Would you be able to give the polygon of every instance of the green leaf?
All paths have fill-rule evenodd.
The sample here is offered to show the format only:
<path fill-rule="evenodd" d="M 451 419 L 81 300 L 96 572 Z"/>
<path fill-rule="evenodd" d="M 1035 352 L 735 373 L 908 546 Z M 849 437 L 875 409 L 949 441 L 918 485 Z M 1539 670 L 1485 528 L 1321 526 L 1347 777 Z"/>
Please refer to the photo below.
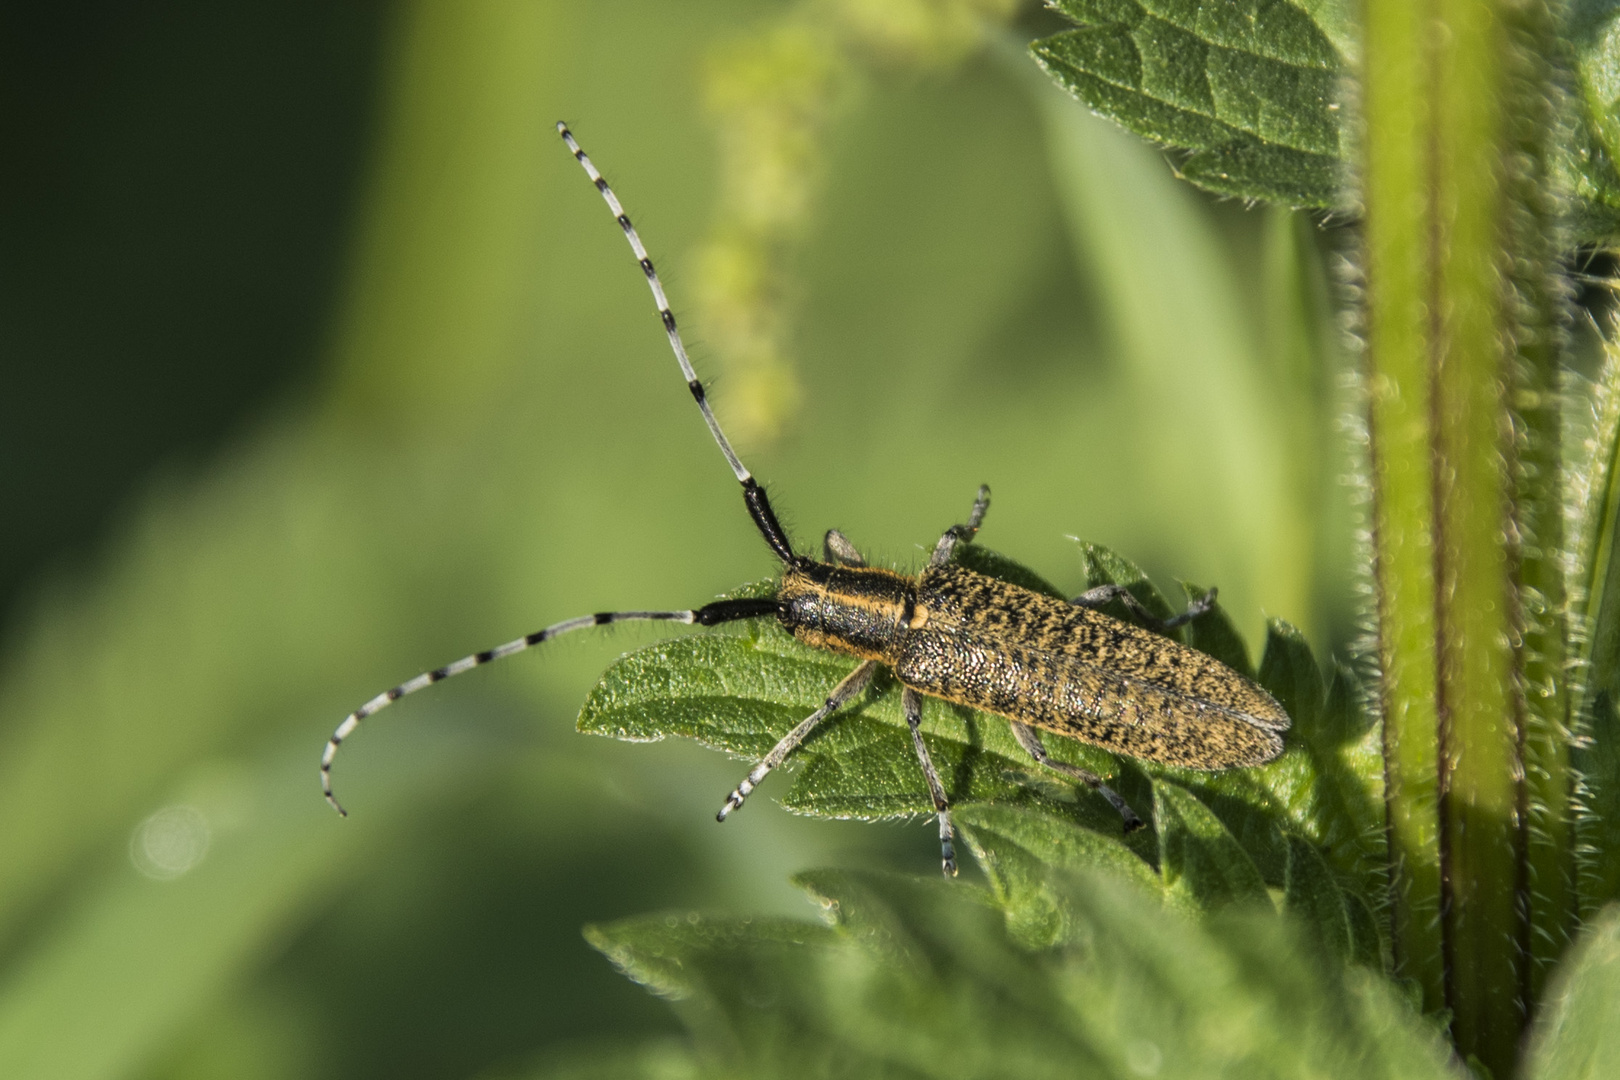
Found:
<path fill-rule="evenodd" d="M 1164 1076 L 1450 1076 L 1442 1042 L 1396 999 L 1388 983 L 1356 971 L 1337 971 L 1305 949 L 1286 923 L 1261 908 L 1233 908 L 1211 920 L 1187 921 L 1104 879 L 1082 878 L 1070 903 L 1093 925 L 1083 964 L 1065 972 L 1070 998 L 1090 1032 L 1113 1051 L 1118 1076 L 1153 1074 Z"/>
<path fill-rule="evenodd" d="M 627 976 L 670 1002 L 708 1057 L 736 1069 L 768 1047 L 790 1056 L 808 1073 L 817 1065 L 830 1071 L 855 1066 L 817 1018 L 821 1004 L 817 968 L 820 955 L 838 942 L 829 927 L 780 918 L 703 917 L 693 914 L 648 915 L 608 925 L 585 927 L 585 938 Z"/>
<path fill-rule="evenodd" d="M 1287 738 L 1305 759 L 1299 769 L 1309 775 L 1310 804 L 1294 817 L 1297 825 L 1309 818 L 1310 839 L 1326 852 L 1331 865 L 1347 880 L 1365 881 L 1381 860 L 1381 785 L 1381 760 L 1377 747 L 1366 741 L 1376 735 L 1349 670 L 1335 666 L 1331 683 L 1324 689 L 1321 673 L 1300 631 L 1283 620 L 1273 619 L 1270 623 L 1258 681 L 1285 707 L 1294 723 Z"/>
<path fill-rule="evenodd" d="M 885 874 L 821 871 L 799 877 L 827 914 L 832 929 L 781 921 L 670 915 L 634 920 L 589 930 L 590 939 L 625 970 L 670 997 L 691 1031 L 696 1056 L 714 1076 L 745 1066 L 752 1075 L 953 1077 L 1196 1076 L 1455 1077 L 1434 1032 L 1402 1004 L 1391 985 L 1360 970 L 1321 964 L 1276 916 L 1235 911 L 1212 922 L 1187 920 L 1111 877 L 1083 871 L 1067 876 L 1065 906 L 1074 913 L 1076 936 L 1061 947 L 1032 951 L 1014 938 L 982 889 Z"/>
<path fill-rule="evenodd" d="M 1100 1074 L 1105 1070 L 1105 1053 L 1079 1029 L 1045 958 L 1022 949 L 1011 939 L 1002 917 L 981 889 L 895 875 L 820 871 L 797 878 L 831 912 L 850 947 L 823 968 L 824 1017 L 840 1038 L 896 1074 L 917 1076 L 1052 1076 Z"/>
<path fill-rule="evenodd" d="M 1566 33 L 1574 54 L 1576 75 L 1586 119 L 1597 143 L 1604 149 L 1611 160 L 1620 153 L 1620 87 L 1620 23 L 1620 5 L 1611 0 L 1585 0 L 1571 4 Z"/>
<path fill-rule="evenodd" d="M 1529 1080 L 1594 1080 L 1613 1075 L 1616 1058 L 1620 1056 L 1620 1027 L 1614 1020 L 1620 1013 L 1620 907 L 1610 906 L 1587 930 L 1563 960 L 1544 999 L 1531 1036 L 1525 1073 Z"/>
<path fill-rule="evenodd" d="M 950 952 L 954 940 L 978 937 L 1004 938 L 999 910 L 986 890 L 933 877 L 923 878 L 888 872 L 823 869 L 796 874 L 793 883 L 806 890 L 847 940 L 891 966 L 902 967 L 919 976 L 938 974 L 948 965 L 941 958 Z"/>
<path fill-rule="evenodd" d="M 1166 620 L 1175 614 L 1164 597 L 1136 564 L 1105 547 L 1077 540 L 1081 552 L 1088 590 L 1103 585 L 1120 585 L 1126 588 L 1136 600 L 1156 618 Z M 1137 622 L 1135 617 L 1122 601 L 1114 600 L 1096 610 L 1127 622 Z"/>
<path fill-rule="evenodd" d="M 1389 967 L 1387 947 L 1379 925 L 1366 901 L 1354 893 L 1347 890 L 1342 894 L 1352 933 L 1352 959 L 1357 963 L 1377 971 L 1387 971 Z"/>
<path fill-rule="evenodd" d="M 1187 623 L 1187 643 L 1250 679 L 1255 678 L 1255 671 L 1250 661 L 1245 643 L 1229 617 L 1217 602 L 1209 611 Z M 1204 597 L 1209 590 L 1183 581 L 1182 586 L 1189 603 Z"/>
<path fill-rule="evenodd" d="M 719 1068 L 773 1076 L 883 1076 L 988 1075 L 997 1070 L 1035 1069 L 1038 1075 L 1097 1063 L 1060 1020 L 1065 1011 L 1038 962 L 1008 941 L 999 913 L 979 890 L 888 875 L 822 870 L 797 879 L 817 899 L 833 928 L 789 921 L 670 915 L 642 918 L 587 930 L 587 938 L 630 976 L 671 1000 L 692 1034 L 700 1058 Z"/>
<path fill-rule="evenodd" d="M 1291 207 L 1331 207 L 1343 182 L 1345 163 L 1337 159 L 1310 154 L 1247 139 L 1236 139 L 1221 145 L 1191 152 L 1176 168 L 1180 176 L 1205 189 L 1219 194 L 1249 199 L 1261 199 Z"/>
<path fill-rule="evenodd" d="M 726 632 L 695 635 L 656 643 L 621 658 L 608 669 L 581 708 L 578 730 L 631 741 L 655 741 L 672 734 L 693 738 L 707 745 L 757 759 L 769 750 L 779 736 L 822 703 L 831 688 L 857 666 L 855 660 L 804 647 L 772 626 L 758 625 L 745 636 Z M 862 714 L 877 696 L 870 689 L 853 709 Z"/>
<path fill-rule="evenodd" d="M 1254 863 L 1216 815 L 1188 790 L 1164 781 L 1154 781 L 1154 821 L 1159 840 L 1159 862 L 1166 894 L 1184 905 L 1206 911 L 1238 903 L 1271 904 L 1264 882 Z"/>
<path fill-rule="evenodd" d="M 1293 723 L 1289 734 L 1294 738 L 1313 738 L 1320 732 L 1325 693 L 1321 671 L 1303 635 L 1292 625 L 1280 619 L 1271 619 L 1268 624 L 1268 632 L 1258 678 L 1288 714 Z"/>
<path fill-rule="evenodd" d="M 1578 119 L 1570 125 L 1569 144 L 1556 163 L 1558 178 L 1574 197 L 1572 233 L 1583 242 L 1600 242 L 1620 232 L 1620 170 L 1616 166 L 1613 153 L 1590 124 Z"/>
<path fill-rule="evenodd" d="M 1357 25 L 1358 5 L 1349 0 L 1289 0 L 1293 5 L 1308 14 L 1343 58 L 1354 60 L 1359 56 L 1359 29 Z"/>
<path fill-rule="evenodd" d="M 782 975 L 798 970 L 806 948 L 825 947 L 833 941 L 830 929 L 801 921 L 779 918 L 701 918 L 695 915 L 646 915 L 606 927 L 585 927 L 585 938 L 631 979 L 667 1000 L 707 999 L 706 1004 L 721 1008 L 753 1004 L 739 992 L 744 985 L 753 982 L 752 992 L 758 994 L 761 985 L 756 968 L 770 968 L 769 981 L 780 987 L 795 981 Z M 718 968 L 690 963 L 691 956 L 719 956 L 722 961 Z"/>
<path fill-rule="evenodd" d="M 690 1049 L 680 1040 L 665 1037 L 626 1047 L 620 1038 L 600 1045 L 576 1048 L 574 1052 L 556 1057 L 539 1067 L 511 1072 L 502 1071 L 494 1074 L 502 1080 L 642 1080 L 699 1080 L 708 1075 Z"/>
<path fill-rule="evenodd" d="M 1314 846 L 1300 838 L 1289 836 L 1288 841 L 1288 862 L 1284 904 L 1285 912 L 1299 921 L 1328 954 L 1341 960 L 1350 959 L 1354 934 L 1342 891 L 1334 880 L 1331 872 Z"/>
<path fill-rule="evenodd" d="M 971 804 L 956 811 L 953 817 L 988 879 L 997 901 L 1005 911 L 1009 928 L 1014 938 L 1035 948 L 1048 946 L 1072 938 L 1063 901 L 1068 892 L 1054 878 L 1054 872 L 1093 871 L 1131 882 L 1141 888 L 1146 896 L 1158 896 L 1162 884 L 1150 865 L 1120 841 L 1039 812 L 1008 806 Z"/>
<path fill-rule="evenodd" d="M 1252 198 L 1267 198 L 1302 206 L 1333 206 L 1342 172 L 1338 88 L 1342 58 L 1331 41 L 1304 12 L 1285 3 L 1199 4 L 1121 0 L 1068 0 L 1056 6 L 1082 26 L 1034 44 L 1035 57 L 1055 79 L 1099 113 L 1156 142 L 1194 151 L 1187 176 L 1212 190 Z"/>

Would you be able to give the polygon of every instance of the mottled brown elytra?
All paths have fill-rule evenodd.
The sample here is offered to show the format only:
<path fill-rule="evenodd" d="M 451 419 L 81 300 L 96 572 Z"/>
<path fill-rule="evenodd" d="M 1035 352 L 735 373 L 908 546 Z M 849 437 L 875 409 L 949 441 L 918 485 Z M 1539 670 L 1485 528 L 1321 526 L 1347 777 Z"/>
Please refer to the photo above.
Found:
<path fill-rule="evenodd" d="M 1101 586 L 1068 603 L 953 564 L 955 546 L 973 541 L 988 508 L 989 489 L 981 487 L 968 521 L 945 531 L 920 575 L 910 576 L 867 565 L 852 543 L 835 529 L 825 534 L 823 561 L 795 552 L 763 489 L 743 465 L 722 430 L 695 375 L 652 261 L 613 192 L 563 123 L 556 129 L 614 213 L 648 281 L 675 356 L 706 424 L 740 484 L 751 519 L 784 568 L 775 597 L 723 600 L 692 610 L 607 612 L 571 619 L 418 676 L 377 696 L 346 717 L 326 744 L 320 767 L 322 788 L 333 807 L 344 813 L 331 791 L 330 770 L 337 748 L 364 719 L 408 693 L 575 630 L 624 621 L 661 621 L 708 626 L 744 619 L 774 617 L 796 638 L 811 646 L 859 658 L 864 662 L 833 688 L 822 706 L 787 733 L 730 794 L 716 817 L 723 821 L 823 720 L 862 693 L 881 664 L 902 684 L 902 707 L 939 822 L 943 871 L 957 873 L 948 802 L 920 731 L 922 696 L 934 697 L 1006 717 L 1019 744 L 1039 763 L 1096 789 L 1121 814 L 1127 833 L 1143 823 L 1098 775 L 1048 756 L 1038 732 L 1073 738 L 1131 757 L 1205 770 L 1259 765 L 1278 756 L 1290 718 L 1264 689 L 1208 656 L 1162 635 L 1091 610 L 1116 598 L 1159 632 L 1183 624 L 1211 609 L 1214 589 L 1174 619 L 1157 621 L 1122 586 Z"/>

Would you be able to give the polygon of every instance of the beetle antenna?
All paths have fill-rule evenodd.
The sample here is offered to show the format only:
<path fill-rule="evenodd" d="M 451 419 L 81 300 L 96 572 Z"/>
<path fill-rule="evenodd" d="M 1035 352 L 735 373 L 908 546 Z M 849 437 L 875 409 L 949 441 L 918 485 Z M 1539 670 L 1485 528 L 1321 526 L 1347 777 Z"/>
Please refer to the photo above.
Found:
<path fill-rule="evenodd" d="M 708 403 L 704 387 L 694 372 L 656 270 L 639 236 L 608 183 L 579 145 L 565 123 L 557 122 L 557 131 L 603 197 L 621 228 L 649 284 L 671 347 L 690 390 L 713 437 L 742 488 L 751 518 L 775 554 L 785 563 L 795 563 L 797 557 L 762 488 L 736 454 Z"/>
<path fill-rule="evenodd" d="M 330 737 L 321 758 L 320 777 L 325 800 L 343 817 L 348 814 L 334 796 L 331 782 L 331 768 L 340 745 L 355 732 L 361 722 L 401 698 L 448 678 L 523 651 L 562 635 L 587 628 L 631 621 L 671 622 L 692 625 L 707 626 L 775 614 L 779 606 L 774 599 L 746 598 L 716 601 L 697 609 L 678 611 L 637 611 L 603 612 L 567 620 L 490 649 L 464 657 L 447 665 L 419 675 L 376 696 L 346 717 Z"/>

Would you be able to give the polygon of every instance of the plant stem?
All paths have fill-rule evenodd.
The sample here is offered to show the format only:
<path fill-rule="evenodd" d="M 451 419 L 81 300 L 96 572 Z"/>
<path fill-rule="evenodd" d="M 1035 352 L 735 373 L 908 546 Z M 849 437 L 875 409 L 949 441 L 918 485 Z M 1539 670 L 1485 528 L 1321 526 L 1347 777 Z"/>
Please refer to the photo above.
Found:
<path fill-rule="evenodd" d="M 1432 448 L 1429 323 L 1425 303 L 1431 261 L 1421 241 L 1429 214 L 1426 173 L 1430 164 L 1422 136 L 1429 124 L 1425 50 L 1421 46 L 1424 6 L 1393 0 L 1368 0 L 1363 88 L 1365 136 L 1362 195 L 1366 212 L 1364 270 L 1367 286 L 1366 333 L 1374 505 L 1373 510 L 1380 699 L 1385 733 L 1387 830 L 1392 863 L 1391 934 L 1397 970 L 1421 984 L 1425 1009 L 1442 1008 L 1445 996 L 1440 904 L 1436 600 L 1433 545 L 1434 489 L 1429 462 Z"/>
<path fill-rule="evenodd" d="M 1381 697 L 1385 723 L 1387 816 L 1393 872 L 1392 935 L 1400 970 L 1423 986 L 1425 1008 L 1450 1007 L 1456 1044 L 1502 1077 L 1511 1073 L 1525 1010 L 1539 970 L 1528 958 L 1556 952 L 1569 912 L 1563 605 L 1556 393 L 1562 298 L 1553 264 L 1545 146 L 1555 106 L 1546 68 L 1552 25 L 1544 5 L 1468 0 L 1368 0 L 1363 78 L 1366 317 Z"/>
<path fill-rule="evenodd" d="M 1578 611 L 1585 640 L 1579 701 L 1574 708 L 1582 738 L 1572 746 L 1572 769 L 1579 772 L 1582 787 L 1580 812 L 1573 815 L 1578 864 L 1575 887 L 1579 920 L 1593 919 L 1605 904 L 1620 896 L 1620 859 L 1616 839 L 1620 816 L 1616 801 L 1616 779 L 1620 774 L 1620 739 L 1616 738 L 1615 702 L 1620 699 L 1620 545 L 1616 544 L 1620 513 L 1620 354 L 1611 343 L 1596 390 L 1594 433 L 1583 470 L 1590 488 L 1576 546 L 1578 565 L 1584 573 Z"/>
<path fill-rule="evenodd" d="M 1521 929 L 1528 962 L 1522 971 L 1522 999 L 1529 1008 L 1539 999 L 1547 975 L 1569 942 L 1579 911 L 1575 888 L 1569 624 L 1565 514 L 1573 495 L 1563 476 L 1563 369 L 1567 343 L 1568 292 L 1559 257 L 1570 248 L 1562 224 L 1565 214 L 1549 153 L 1564 102 L 1552 58 L 1558 56 L 1558 24 L 1549 5 L 1534 3 L 1514 6 L 1506 13 L 1506 55 L 1512 107 L 1506 111 L 1506 207 L 1514 257 L 1507 265 L 1515 359 L 1510 387 L 1517 467 L 1514 479 L 1520 631 L 1519 665 L 1523 695 L 1520 815 L 1524 868 L 1520 878 L 1521 900 L 1528 907 Z"/>

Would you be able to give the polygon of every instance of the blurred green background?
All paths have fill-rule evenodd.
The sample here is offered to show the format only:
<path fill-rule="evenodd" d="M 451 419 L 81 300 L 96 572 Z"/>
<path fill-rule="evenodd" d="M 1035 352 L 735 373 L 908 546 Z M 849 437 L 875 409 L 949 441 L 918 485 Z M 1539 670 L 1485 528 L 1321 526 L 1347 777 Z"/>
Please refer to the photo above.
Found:
<path fill-rule="evenodd" d="M 672 1016 L 584 945 L 580 925 L 664 907 L 813 914 L 785 877 L 815 864 L 880 865 L 935 872 L 928 826 L 798 820 L 762 797 L 720 829 L 712 815 L 742 767 L 691 745 L 613 745 L 571 731 L 579 701 L 614 654 L 658 636 L 645 628 L 566 640 L 400 703 L 347 747 L 335 775 L 353 817 L 341 822 L 320 800 L 315 767 L 323 741 L 347 710 L 410 674 L 562 618 L 599 609 L 692 606 L 774 569 L 670 359 L 644 284 L 603 205 L 551 131 L 565 118 L 622 195 L 683 313 L 719 184 L 701 80 L 715 50 L 785 15 L 786 4 L 733 2 L 50 5 L 28 0 L 0 13 L 0 111 L 10 149 L 0 167 L 3 505 L 0 533 L 0 1077 L 466 1077 L 676 1032 Z M 792 268 L 799 296 L 792 350 L 804 404 L 775 443 L 739 446 L 804 545 L 837 525 L 877 560 L 911 568 L 985 481 L 996 495 L 983 540 L 1067 586 L 1081 577 L 1072 535 L 1111 545 L 1159 575 L 1211 584 L 1253 643 L 1272 614 L 1297 622 L 1324 649 L 1348 637 L 1348 499 L 1331 431 L 1339 406 L 1322 272 L 1334 238 L 1315 221 L 1205 199 L 1175 180 L 1168 161 L 1051 90 L 1020 48 L 1044 23 L 1028 12 L 963 61 L 923 71 L 876 63 L 826 131 L 825 182 Z M 700 321 L 685 320 L 699 371 L 714 374 Z"/>

